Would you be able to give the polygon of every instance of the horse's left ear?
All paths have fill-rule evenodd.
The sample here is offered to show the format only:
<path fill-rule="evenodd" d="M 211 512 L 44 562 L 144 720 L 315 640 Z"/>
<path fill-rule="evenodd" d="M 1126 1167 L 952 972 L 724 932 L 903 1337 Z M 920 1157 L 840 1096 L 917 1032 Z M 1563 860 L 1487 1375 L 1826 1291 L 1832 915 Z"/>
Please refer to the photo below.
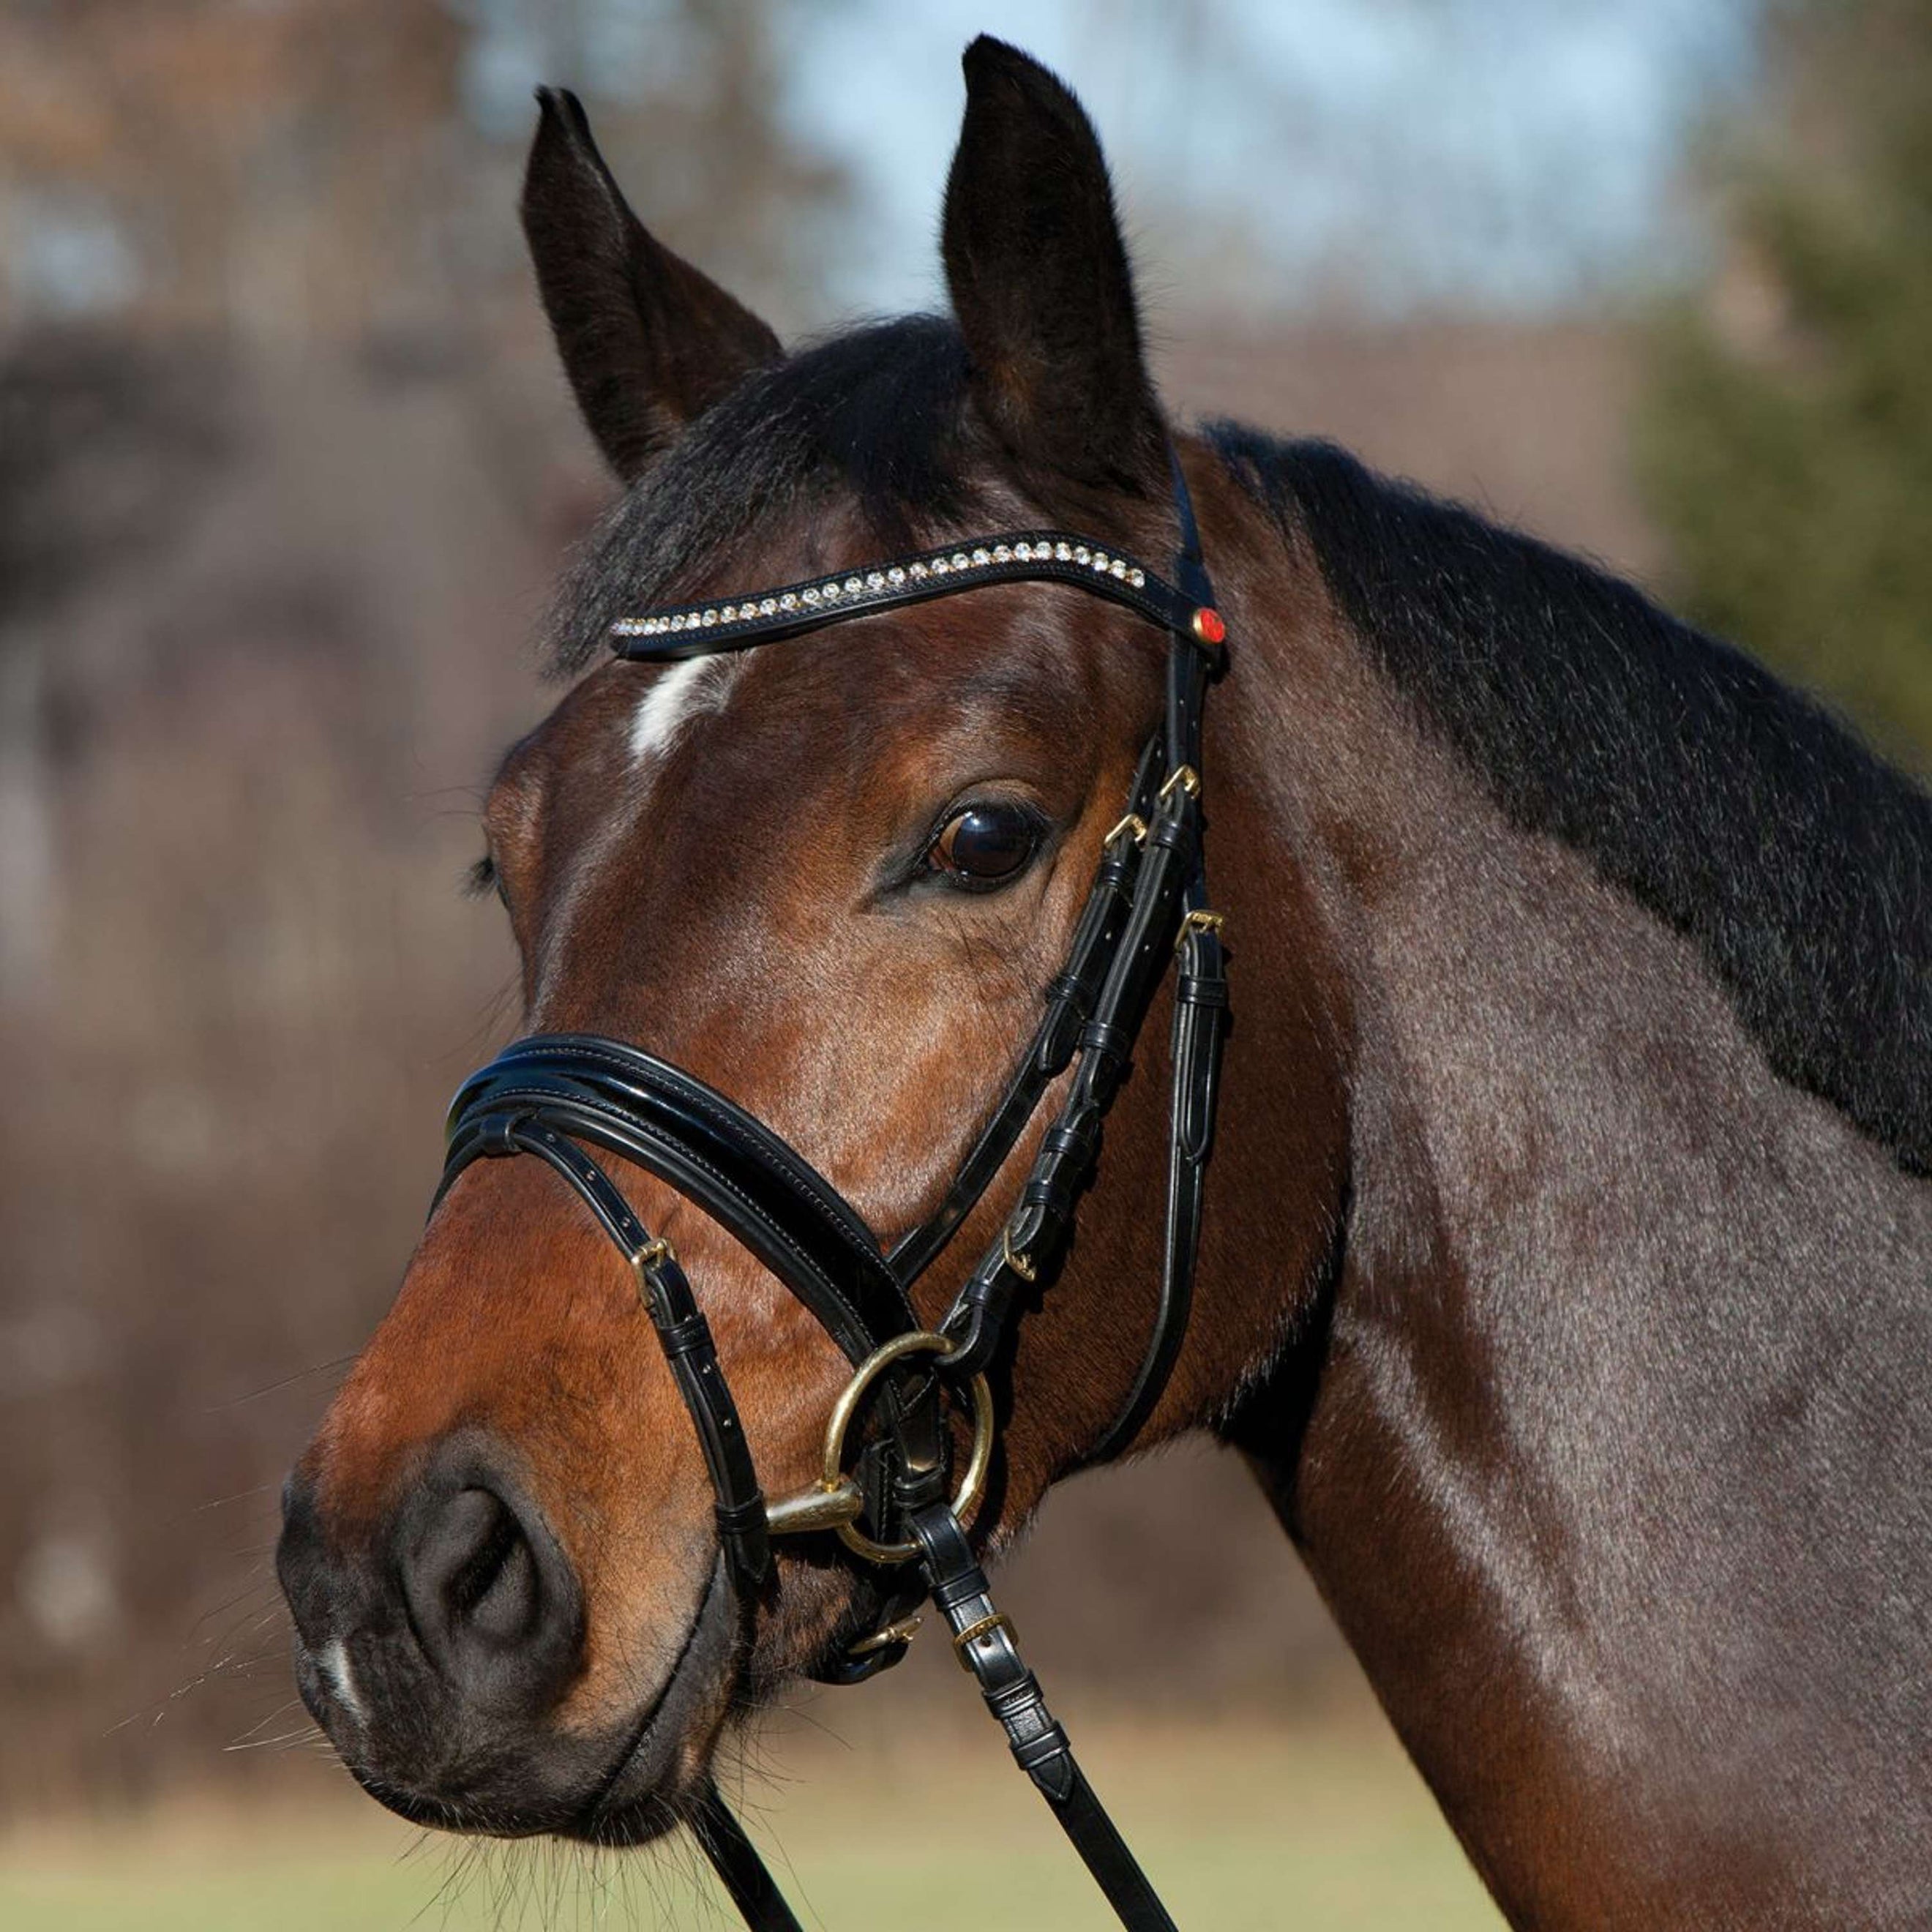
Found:
<path fill-rule="evenodd" d="M 527 164 L 520 212 L 544 308 L 583 416 L 611 466 L 626 482 L 633 481 L 689 422 L 756 368 L 780 358 L 782 349 L 771 329 L 722 288 L 647 232 L 634 214 L 596 146 L 582 104 L 567 90 L 539 89 L 541 118 Z"/>
<path fill-rule="evenodd" d="M 968 98 L 961 138 L 948 179 L 944 223 L 943 255 L 952 302 L 965 343 L 975 399 L 997 433 L 1019 459 L 1088 482 L 1143 489 L 1166 478 L 1165 434 L 1156 396 L 1145 368 L 1132 277 L 1104 159 L 1092 125 L 1072 93 L 1046 69 L 1006 44 L 982 35 L 963 56 Z"/>

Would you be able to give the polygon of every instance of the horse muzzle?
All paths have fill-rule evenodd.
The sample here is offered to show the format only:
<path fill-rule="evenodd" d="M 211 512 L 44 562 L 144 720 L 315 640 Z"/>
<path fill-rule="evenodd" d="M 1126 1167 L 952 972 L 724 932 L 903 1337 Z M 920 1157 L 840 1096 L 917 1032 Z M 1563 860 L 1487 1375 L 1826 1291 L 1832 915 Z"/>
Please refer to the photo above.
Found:
<path fill-rule="evenodd" d="M 276 1568 L 296 1622 L 298 1684 L 304 1704 L 360 1784 L 387 1806 L 419 1825 L 506 1836 L 552 1833 L 632 1843 L 667 1828 L 709 1714 L 728 1701 L 735 1613 L 721 1567 L 704 1580 L 684 1628 L 666 1635 L 672 1660 L 658 1682 L 620 1720 L 588 1730 L 560 1722 L 566 1699 L 586 1669 L 586 1612 L 576 1570 L 504 1448 L 485 1430 L 464 1428 L 440 1440 L 380 1520 L 346 1534 L 332 1532 L 312 1477 L 300 1470 L 286 1484 Z"/>

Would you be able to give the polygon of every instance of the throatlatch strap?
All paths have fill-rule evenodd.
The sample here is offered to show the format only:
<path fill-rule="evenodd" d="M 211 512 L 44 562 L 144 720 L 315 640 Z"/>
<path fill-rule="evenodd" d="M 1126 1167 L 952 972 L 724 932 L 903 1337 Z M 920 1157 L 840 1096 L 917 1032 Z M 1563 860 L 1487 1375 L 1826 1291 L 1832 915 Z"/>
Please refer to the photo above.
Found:
<path fill-rule="evenodd" d="M 1155 1321 L 1140 1370 L 1120 1410 L 1086 1460 L 1102 1464 L 1126 1450 L 1145 1424 L 1166 1385 L 1186 1333 L 1217 1101 L 1220 1062 L 1228 1006 L 1223 951 L 1218 928 L 1191 914 L 1181 935 L 1173 1015 L 1169 1176 L 1162 1276 Z"/>

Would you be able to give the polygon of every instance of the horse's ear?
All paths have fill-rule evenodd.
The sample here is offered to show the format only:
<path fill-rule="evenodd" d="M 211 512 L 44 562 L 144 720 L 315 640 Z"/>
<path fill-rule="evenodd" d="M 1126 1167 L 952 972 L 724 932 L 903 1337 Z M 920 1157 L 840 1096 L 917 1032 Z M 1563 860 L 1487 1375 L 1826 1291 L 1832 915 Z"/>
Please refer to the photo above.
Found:
<path fill-rule="evenodd" d="M 780 358 L 782 347 L 772 330 L 713 282 L 650 236 L 632 212 L 596 145 L 581 103 L 566 90 L 539 89 L 541 118 L 528 160 L 520 208 L 542 301 L 567 374 L 587 425 L 614 469 L 627 482 L 634 478 L 686 424 L 756 368 Z"/>
<path fill-rule="evenodd" d="M 1021 460 L 1095 483 L 1142 488 L 1166 476 L 1164 428 L 1143 358 L 1133 284 L 1104 159 L 1092 126 L 1072 94 L 1050 72 L 1010 46 L 982 35 L 964 55 L 968 104 L 947 185 L 943 230 L 944 261 L 979 406 L 998 434 Z"/>

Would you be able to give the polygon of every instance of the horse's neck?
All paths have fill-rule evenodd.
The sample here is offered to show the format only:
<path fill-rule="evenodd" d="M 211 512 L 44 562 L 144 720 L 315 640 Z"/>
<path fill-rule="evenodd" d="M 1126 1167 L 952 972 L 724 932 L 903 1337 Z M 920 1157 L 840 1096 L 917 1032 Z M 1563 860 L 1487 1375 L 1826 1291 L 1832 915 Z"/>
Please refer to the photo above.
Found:
<path fill-rule="evenodd" d="M 1358 646 L 1300 610 L 1270 627 L 1280 659 L 1242 700 L 1232 756 L 1268 776 L 1279 866 L 1310 878 L 1347 1014 L 1348 1179 L 1343 1234 L 1317 1364 L 1292 1355 L 1240 1421 L 1281 1511 L 1418 1762 L 1505 1906 L 1535 1924 L 1812 1924 L 1792 1900 L 1796 1871 L 1820 1888 L 1816 1923 L 1863 1923 L 1880 1899 L 1932 1905 L 1932 1796 L 1917 1776 L 1932 1724 L 1927 1470 L 1932 1466 L 1932 1190 L 1910 1180 L 1832 1108 L 1778 1082 L 1693 946 L 1598 878 L 1576 851 L 1521 832 L 1377 684 Z M 1239 959 L 1243 1000 L 1292 999 L 1300 957 Z"/>

